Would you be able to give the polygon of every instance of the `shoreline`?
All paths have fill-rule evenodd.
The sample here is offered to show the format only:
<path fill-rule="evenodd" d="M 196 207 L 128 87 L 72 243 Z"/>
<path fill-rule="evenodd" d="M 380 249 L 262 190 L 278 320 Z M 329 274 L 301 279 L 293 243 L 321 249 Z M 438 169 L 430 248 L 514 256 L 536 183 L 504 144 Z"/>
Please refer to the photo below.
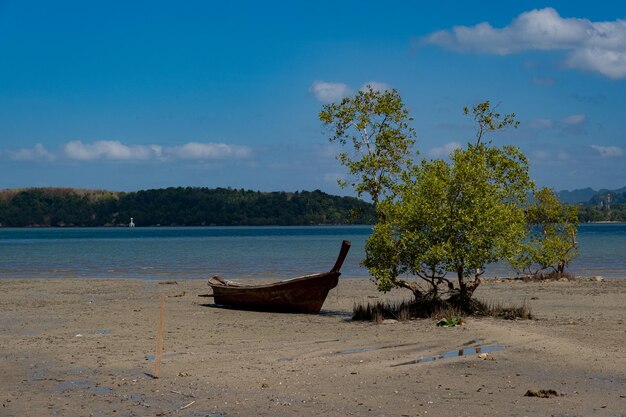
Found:
<path fill-rule="evenodd" d="M 204 225 L 159 225 L 161 224 L 129 226 L 128 224 L 105 224 L 97 226 L 67 225 L 42 225 L 36 224 L 21 226 L 7 226 L 0 224 L 0 229 L 99 229 L 132 228 L 141 229 L 158 228 L 165 229 L 169 228 L 173 229 L 182 228 L 274 228 L 278 227 L 285 228 L 337 227 L 372 227 L 376 224 L 364 223 L 325 223 L 313 224 L 308 223 L 304 224 L 296 224 L 290 225 L 270 224 L 256 225 L 252 224 L 244 225 L 220 225 L 216 224 Z M 580 222 L 579 225 L 598 224 L 626 224 L 626 221 L 606 220 L 592 221 Z"/>
<path fill-rule="evenodd" d="M 149 282 L 156 283 L 160 281 L 173 281 L 187 282 L 200 281 L 207 281 L 213 276 L 209 274 L 205 277 L 192 277 L 182 276 L 173 273 L 169 273 L 151 278 L 136 276 L 113 275 L 107 276 L 79 276 L 75 275 L 67 276 L 14 276 L 4 277 L 0 276 L 0 282 L 7 281 L 28 281 L 37 280 L 41 281 L 58 280 L 96 280 L 105 281 L 109 280 L 114 281 L 118 280 L 129 281 Z M 563 281 L 578 282 L 610 280 L 626 280 L 626 271 L 614 274 L 606 269 L 605 272 L 592 275 L 573 275 L 568 277 L 558 278 Z M 526 275 L 489 275 L 480 277 L 482 282 L 497 282 L 520 281 L 547 282 L 556 281 L 553 279 L 536 279 Z M 273 282 L 291 279 L 306 275 L 265 277 L 242 274 L 240 275 L 229 275 L 227 279 L 246 281 L 264 281 Z M 357 281 L 362 280 L 371 281 L 373 278 L 365 273 L 359 275 L 342 273 L 339 280 Z M 420 281 L 419 277 L 408 277 L 406 279 Z M 316 271 L 310 273 L 320 273 L 324 271 Z"/>
<path fill-rule="evenodd" d="M 626 383 L 625 317 L 626 279 L 598 281 L 547 281 L 537 282 L 485 280 L 477 289 L 476 297 L 501 303 L 527 303 L 537 319 L 512 321 L 470 317 L 462 327 L 438 328 L 431 319 L 379 324 L 348 321 L 354 303 L 404 298 L 405 292 L 378 293 L 369 279 L 341 279 L 338 288 L 331 291 L 320 315 L 260 313 L 218 308 L 196 295 L 209 292 L 205 280 L 180 280 L 175 284 L 123 279 L 6 279 L 0 280 L 0 308 L 5 326 L 0 331 L 1 415 L 95 415 L 275 416 L 346 415 L 372 416 L 429 415 L 575 415 L 620 416 L 626 408 L 623 388 Z M 165 345 L 160 379 L 152 379 L 160 295 L 165 297 Z M 554 389 L 559 395 L 551 398 L 524 397 L 529 389 Z"/>

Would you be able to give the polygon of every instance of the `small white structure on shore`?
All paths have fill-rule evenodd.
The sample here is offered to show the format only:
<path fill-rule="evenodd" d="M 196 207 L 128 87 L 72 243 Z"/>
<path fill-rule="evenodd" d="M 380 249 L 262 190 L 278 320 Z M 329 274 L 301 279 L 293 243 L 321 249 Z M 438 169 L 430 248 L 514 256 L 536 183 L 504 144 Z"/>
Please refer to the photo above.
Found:
<path fill-rule="evenodd" d="M 135 227 L 135 224 L 133 220 L 133 217 L 131 217 L 129 225 L 129 227 Z"/>

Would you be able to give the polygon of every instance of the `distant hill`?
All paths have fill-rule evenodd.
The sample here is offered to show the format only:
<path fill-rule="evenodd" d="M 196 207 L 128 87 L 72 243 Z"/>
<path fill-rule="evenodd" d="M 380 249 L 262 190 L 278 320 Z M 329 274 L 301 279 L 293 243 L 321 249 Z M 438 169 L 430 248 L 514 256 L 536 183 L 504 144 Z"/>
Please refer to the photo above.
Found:
<path fill-rule="evenodd" d="M 563 202 L 569 204 L 576 204 L 585 203 L 589 201 L 598 191 L 594 190 L 591 188 L 585 188 L 583 189 L 577 189 L 572 191 L 566 190 L 559 191 L 557 194 L 559 199 Z"/>
<path fill-rule="evenodd" d="M 589 188 L 571 191 L 562 191 L 557 193 L 562 202 L 578 206 L 578 217 L 581 222 L 604 222 L 609 221 L 618 222 L 622 222 L 626 221 L 626 187 L 614 190 L 602 189 L 597 191 Z"/>
<path fill-rule="evenodd" d="M 567 190 L 559 191 L 557 194 L 561 201 L 568 204 L 576 204 L 591 205 L 598 204 L 606 199 L 609 193 L 611 196 L 611 204 L 622 204 L 626 203 L 626 186 L 619 189 L 613 190 L 603 189 L 599 190 L 595 190 L 591 188 L 578 189 L 571 191 Z"/>
<path fill-rule="evenodd" d="M 374 223 L 374 211 L 372 205 L 356 198 L 333 196 L 320 191 L 282 192 L 265 192 L 224 188 L 213 189 L 193 187 L 144 190 L 129 193 L 98 190 L 86 190 L 66 188 L 41 188 L 0 190 L 0 226 L 10 227 L 120 226 L 129 224 L 131 216 L 137 226 L 213 226 L 276 225 L 368 224 Z"/>
<path fill-rule="evenodd" d="M 593 205 L 610 203 L 611 205 L 615 205 L 626 204 L 626 187 L 615 190 L 602 190 L 598 191 L 595 195 L 591 197 L 588 203 Z"/>

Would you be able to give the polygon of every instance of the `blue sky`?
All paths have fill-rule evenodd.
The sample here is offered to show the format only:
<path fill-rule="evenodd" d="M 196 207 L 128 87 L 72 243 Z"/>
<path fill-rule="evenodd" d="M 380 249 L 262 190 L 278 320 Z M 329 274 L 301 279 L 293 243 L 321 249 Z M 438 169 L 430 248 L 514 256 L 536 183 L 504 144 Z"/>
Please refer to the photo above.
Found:
<path fill-rule="evenodd" d="M 617 2 L 554 1 L 478 2 L 447 1 L 427 6 L 422 2 L 317 1 L 313 2 L 170 2 L 0 1 L 0 188 L 52 186 L 107 189 L 124 191 L 172 186 L 232 187 L 266 191 L 322 190 L 333 194 L 352 194 L 352 190 L 339 190 L 335 180 L 345 172 L 335 159 L 338 148 L 328 142 L 317 116 L 322 104 L 356 92 L 365 84 L 397 88 L 412 113 L 421 157 L 441 157 L 472 138 L 474 131 L 462 108 L 488 99 L 502 112 L 517 114 L 521 127 L 494 136 L 495 144 L 514 144 L 528 155 L 536 183 L 559 190 L 588 187 L 615 188 L 626 186 L 626 9 Z"/>

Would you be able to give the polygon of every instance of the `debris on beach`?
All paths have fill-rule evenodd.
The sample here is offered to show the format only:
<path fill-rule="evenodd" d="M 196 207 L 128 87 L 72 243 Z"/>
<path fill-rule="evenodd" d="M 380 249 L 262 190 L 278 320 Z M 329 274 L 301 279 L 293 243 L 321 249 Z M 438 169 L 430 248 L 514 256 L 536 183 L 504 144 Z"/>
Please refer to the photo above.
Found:
<path fill-rule="evenodd" d="M 187 292 L 183 291 L 180 293 L 172 295 L 169 295 L 166 297 L 170 298 L 183 297 L 187 294 L 185 293 Z"/>
<path fill-rule="evenodd" d="M 559 395 L 556 390 L 552 389 L 530 389 L 523 395 L 528 397 L 547 398 L 554 397 Z"/>
<path fill-rule="evenodd" d="M 444 318 L 438 321 L 436 325 L 438 326 L 436 327 L 452 327 L 459 326 L 464 324 L 463 318 L 456 316 L 448 318 Z"/>

